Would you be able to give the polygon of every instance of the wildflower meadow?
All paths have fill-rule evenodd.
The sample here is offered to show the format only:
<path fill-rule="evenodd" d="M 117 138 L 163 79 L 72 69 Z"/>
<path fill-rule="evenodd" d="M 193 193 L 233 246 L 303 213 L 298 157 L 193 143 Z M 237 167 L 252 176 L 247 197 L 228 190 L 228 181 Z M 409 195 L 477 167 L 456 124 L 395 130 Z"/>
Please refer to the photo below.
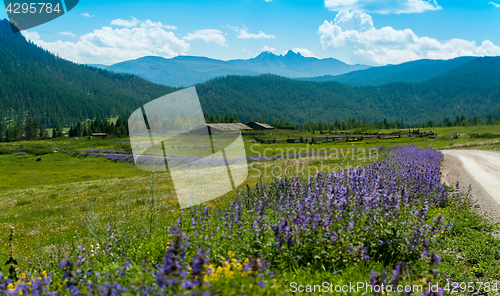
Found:
<path fill-rule="evenodd" d="M 472 212 L 472 198 L 465 187 L 444 185 L 441 177 L 440 168 L 443 156 L 439 150 L 414 146 L 380 147 L 380 159 L 361 165 L 329 172 L 319 171 L 310 176 L 271 176 L 241 185 L 235 193 L 204 204 L 181 210 L 173 200 L 159 199 L 161 176 L 144 174 L 141 183 L 152 181 L 140 194 L 146 197 L 127 203 L 126 197 L 99 213 L 99 203 L 90 201 L 86 207 L 79 207 L 80 214 L 70 223 L 68 217 L 54 218 L 51 225 L 59 225 L 45 241 L 41 238 L 35 243 L 27 243 L 17 232 L 17 226 L 11 226 L 1 242 L 6 263 L 0 273 L 0 292 L 6 295 L 285 295 L 295 293 L 345 295 L 443 295 L 461 287 L 454 282 L 469 280 L 495 281 L 499 275 L 500 243 L 489 234 L 496 227 Z M 91 161 L 102 161 L 128 169 L 130 157 L 124 150 L 92 150 L 85 154 L 59 152 L 67 157 Z M 89 184 L 88 189 L 102 190 L 97 193 L 106 196 L 106 191 Z M 489 295 L 497 292 L 493 283 Z M 13 157 L 29 157 L 17 152 Z M 457 253 L 465 260 L 456 260 Z M 257 162 L 263 159 L 248 159 Z"/>

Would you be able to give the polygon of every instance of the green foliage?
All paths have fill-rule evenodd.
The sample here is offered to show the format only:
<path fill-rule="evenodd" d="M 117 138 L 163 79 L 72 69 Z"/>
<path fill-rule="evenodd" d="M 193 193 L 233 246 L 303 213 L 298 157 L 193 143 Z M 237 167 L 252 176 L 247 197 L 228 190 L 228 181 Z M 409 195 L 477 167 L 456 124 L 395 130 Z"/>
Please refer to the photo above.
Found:
<path fill-rule="evenodd" d="M 205 114 L 205 122 L 208 123 L 239 123 L 240 121 L 237 115 L 229 114 L 224 115 L 226 116 L 220 116 L 217 114 L 213 115 L 209 115 Z"/>
<path fill-rule="evenodd" d="M 335 120 L 341 124 L 355 118 L 361 122 L 379 122 L 386 118 L 388 122 L 397 122 L 414 125 L 423 121 L 429 126 L 447 116 L 453 118 L 461 115 L 486 121 L 489 114 L 493 119 L 500 116 L 499 88 L 500 74 L 500 58 L 491 57 L 475 59 L 428 81 L 417 84 L 397 82 L 379 86 L 363 87 L 351 87 L 332 81 L 322 83 L 298 81 L 270 75 L 248 77 L 242 76 L 232 76 L 214 79 L 196 86 L 204 112 L 213 116 L 218 115 L 222 122 L 238 120 L 242 122 L 263 121 L 283 127 L 303 125 L 309 122 L 334 124 Z M 23 126 L 29 116 L 41 126 L 53 128 L 59 124 L 69 126 L 91 119 L 127 116 L 133 111 L 148 102 L 176 90 L 172 88 L 152 83 L 133 75 L 116 74 L 98 68 L 75 64 L 57 57 L 31 43 L 27 42 L 21 34 L 13 34 L 8 21 L 2 20 L 0 26 L 0 43 L 5 45 L 0 50 L 0 78 L 3 83 L 0 89 L 0 131 L 16 124 L 21 125 L 14 131 L 10 131 L 9 137 L 20 139 L 26 130 Z M 32 127 L 28 121 L 28 139 L 32 136 Z M 237 118 L 225 119 L 227 114 L 231 114 Z M 84 126 L 80 134 L 86 134 Z M 122 128 L 117 134 L 123 134 Z"/>
<path fill-rule="evenodd" d="M 58 138 L 63 137 L 63 128 L 60 123 L 59 125 L 58 123 L 57 127 L 53 128 L 52 133 L 52 138 Z"/>
<path fill-rule="evenodd" d="M 496 277 L 500 274 L 500 240 L 492 235 L 496 230 L 497 234 L 499 226 L 493 224 L 477 214 L 467 209 L 459 209 L 449 213 L 449 219 L 454 221 L 450 236 L 443 246 L 443 272 L 457 282 L 482 281 L 488 281 L 488 279 Z"/>
<path fill-rule="evenodd" d="M 28 113 L 36 121 L 47 127 L 56 127 L 58 123 L 66 126 L 80 120 L 99 118 L 107 118 L 120 115 L 127 116 L 133 111 L 149 101 L 176 90 L 169 87 L 155 84 L 133 75 L 115 74 L 111 72 L 92 67 L 81 65 L 62 59 L 35 45 L 26 41 L 20 33 L 13 34 L 8 20 L 0 20 L 0 27 L 0 80 L 2 84 L 0 88 L 0 121 L 6 123 L 24 123 Z"/>
<path fill-rule="evenodd" d="M 81 269 L 101 272 L 100 278 L 94 273 L 86 275 L 91 282 L 117 281 L 128 287 L 138 282 L 147 285 L 153 284 L 152 272 L 155 264 L 160 263 L 172 240 L 167 229 L 180 219 L 185 232 L 190 235 L 190 247 L 185 260 L 191 263 L 196 247 L 211 249 L 209 264 L 216 270 L 221 269 L 209 280 L 213 294 L 228 295 L 263 295 L 290 294 L 290 282 L 318 284 L 325 282 L 342 285 L 352 282 L 369 282 L 371 269 L 378 273 L 385 269 L 391 275 L 394 263 L 347 261 L 343 269 L 325 270 L 313 259 L 316 254 L 332 259 L 343 252 L 330 252 L 326 243 L 305 243 L 300 251 L 307 255 L 311 264 L 288 268 L 277 264 L 269 265 L 276 277 L 248 275 L 232 259 L 244 262 L 246 258 L 260 253 L 268 258 L 289 259 L 295 255 L 285 252 L 275 253 L 265 236 L 259 241 L 242 228 L 240 237 L 223 238 L 220 234 L 227 230 L 221 218 L 233 196 L 225 196 L 199 207 L 181 211 L 176 204 L 172 189 L 173 185 L 166 174 L 158 175 L 154 211 L 150 210 L 151 176 L 128 163 L 112 162 L 100 157 L 77 158 L 59 152 L 45 155 L 41 163 L 35 161 L 36 157 L 30 154 L 20 156 L 0 155 L 0 163 L 4 169 L 0 171 L 0 224 L 15 226 L 16 234 L 13 239 L 14 254 L 12 258 L 19 262 L 12 271 L 32 272 L 33 278 L 44 271 L 53 272 L 56 286 L 63 274 L 57 263 L 67 257 L 74 260 L 81 254 L 86 262 Z M 471 211 L 469 205 L 447 204 L 429 214 L 429 219 L 441 215 L 454 225 L 443 246 L 437 245 L 435 249 L 443 259 L 442 265 L 431 266 L 425 258 L 413 258 L 411 274 L 400 282 L 407 284 L 425 284 L 421 281 L 444 281 L 448 277 L 455 281 L 491 281 L 499 277 L 500 248 L 499 241 L 490 234 L 499 227 L 486 222 Z M 130 150 L 124 139 L 81 139 L 56 138 L 55 141 L 26 141 L 12 145 L 8 143 L 0 144 L 1 149 L 12 147 L 11 154 L 29 146 L 61 150 L 83 150 L 87 149 Z M 0 259 L 2 264 L 11 259 L 7 242 L 9 230 L 3 227 L 4 244 L 0 244 Z M 275 155 L 276 149 L 299 148 L 306 145 L 284 143 L 252 148 L 261 152 L 269 147 Z M 441 134 L 470 131 L 474 127 L 451 127 L 436 129 Z M 349 149 L 352 143 L 327 143 L 315 147 Z M 358 143 L 359 147 L 402 144 L 402 139 L 370 144 Z M 389 239 L 392 229 L 403 231 L 405 226 L 396 221 L 386 229 L 381 227 L 379 231 L 386 231 Z M 417 142 L 421 146 L 450 144 L 448 140 L 439 140 Z M 350 241 L 370 240 L 370 235 L 359 231 Z M 272 132 L 289 136 L 293 133 L 307 134 L 299 131 L 281 130 Z M 314 166 L 318 159 L 303 158 L 306 167 Z M 439 270 L 439 275 L 428 275 L 431 267 Z M 250 176 L 249 181 L 252 191 L 257 178 Z M 9 266 L 2 266 L 3 275 L 9 275 Z M 270 162 L 255 162 L 250 165 L 261 166 Z M 257 281 L 265 283 L 264 289 L 258 287 Z M 150 229 L 151 211 L 155 215 Z M 481 132 L 493 126 L 481 126 Z M 414 221 L 414 217 L 409 215 L 408 220 Z M 112 277 L 103 276 L 109 272 Z M 244 216 L 250 214 L 242 210 Z M 198 223 L 192 227 L 193 220 Z M 356 166 L 361 163 L 349 163 Z M 118 276 L 123 270 L 124 276 Z M 262 180 L 267 185 L 269 180 Z M 274 236 L 268 233 L 267 238 Z"/>
<path fill-rule="evenodd" d="M 24 124 L 25 138 L 28 140 L 36 138 L 37 134 L 37 129 L 38 125 L 33 119 L 31 116 L 29 116 L 26 121 L 25 126 Z"/>
<path fill-rule="evenodd" d="M 17 153 L 24 154 L 29 154 L 36 155 L 36 156 L 48 154 L 53 152 L 53 151 L 47 143 L 27 143 L 25 142 L 19 145 L 1 145 L 0 148 L 0 155 L 5 154 L 13 154 Z"/>
<path fill-rule="evenodd" d="M 417 83 L 422 82 L 454 69 L 463 64 L 475 59 L 477 57 L 460 57 L 455 59 L 445 60 L 422 60 L 412 61 L 396 65 L 389 65 L 371 68 L 364 70 L 350 72 L 342 75 L 334 76 L 327 76 L 307 78 L 298 79 L 304 81 L 313 81 L 317 82 L 336 81 L 351 86 L 377 86 L 395 82 L 400 82 Z"/>
<path fill-rule="evenodd" d="M 276 119 L 283 119 L 296 124 L 303 124 L 307 122 L 326 123 L 342 122 L 354 118 L 362 122 L 380 122 L 385 118 L 390 122 L 400 121 L 414 126 L 425 121 L 428 126 L 442 120 L 444 115 L 452 117 L 463 115 L 469 117 L 487 118 L 488 114 L 495 118 L 500 116 L 500 92 L 498 86 L 500 80 L 489 79 L 487 84 L 481 84 L 479 80 L 469 84 L 456 84 L 452 78 L 436 80 L 443 82 L 437 83 L 427 82 L 418 84 L 396 83 L 373 87 L 349 87 L 333 81 L 320 83 L 297 81 L 271 75 L 263 75 L 256 77 L 231 76 L 211 80 L 205 83 L 196 85 L 203 110 L 207 113 L 222 116 L 226 114 L 236 114 L 243 122 L 254 121 L 265 118 L 267 122 L 272 122 Z M 491 58 L 494 60 L 480 60 L 481 64 L 500 63 L 500 58 Z M 489 68 L 484 69 L 496 77 L 496 70 Z"/>
<path fill-rule="evenodd" d="M 45 144 L 34 144 L 30 145 L 22 144 L 19 147 L 20 152 L 24 152 L 37 156 L 53 153 L 53 151 L 50 147 L 49 145 L 44 143 Z"/>

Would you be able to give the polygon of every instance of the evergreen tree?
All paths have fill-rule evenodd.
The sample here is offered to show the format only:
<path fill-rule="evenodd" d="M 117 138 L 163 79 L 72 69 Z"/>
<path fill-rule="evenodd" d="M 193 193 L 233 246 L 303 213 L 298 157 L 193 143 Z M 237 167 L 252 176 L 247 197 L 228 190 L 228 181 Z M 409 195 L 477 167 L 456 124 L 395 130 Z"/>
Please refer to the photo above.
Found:
<path fill-rule="evenodd" d="M 9 139 L 9 140 L 12 138 L 17 141 L 19 141 L 23 139 L 23 127 L 18 123 L 15 124 L 10 126 L 10 132 L 7 128 Z"/>
<path fill-rule="evenodd" d="M 64 136 L 63 129 L 62 125 L 60 124 L 58 124 L 56 130 L 56 137 L 62 137 Z"/>
<path fill-rule="evenodd" d="M 119 127 L 115 129 L 115 132 L 117 136 L 122 137 L 127 135 L 127 131 L 124 125 L 120 125 Z"/>
<path fill-rule="evenodd" d="M 39 137 L 43 139 L 43 137 L 44 139 L 46 135 L 46 131 L 42 123 L 41 125 L 40 123 L 39 128 Z"/>
<path fill-rule="evenodd" d="M 27 140 L 34 139 L 36 138 L 36 125 L 32 117 L 30 116 L 29 116 L 26 121 L 26 123 L 24 127 L 25 137 Z"/>
<path fill-rule="evenodd" d="M 90 136 L 89 128 L 88 127 L 86 122 L 84 123 L 83 124 L 83 136 Z"/>
<path fill-rule="evenodd" d="M 84 129 L 82 122 L 79 120 L 74 129 L 74 133 L 75 135 L 73 136 L 77 137 L 81 137 L 83 135 Z"/>
<path fill-rule="evenodd" d="M 486 123 L 488 125 L 492 125 L 494 123 L 492 118 L 491 115 L 488 115 Z"/>
<path fill-rule="evenodd" d="M 5 140 L 5 132 L 6 130 L 4 124 L 0 122 L 0 142 L 6 141 Z"/>

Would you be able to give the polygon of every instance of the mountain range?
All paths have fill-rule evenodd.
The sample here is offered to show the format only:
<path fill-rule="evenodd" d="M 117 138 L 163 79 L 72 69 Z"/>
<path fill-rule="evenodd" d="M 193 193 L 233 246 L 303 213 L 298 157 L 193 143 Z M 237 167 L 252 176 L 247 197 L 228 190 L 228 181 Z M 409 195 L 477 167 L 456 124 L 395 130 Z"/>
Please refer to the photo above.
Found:
<path fill-rule="evenodd" d="M 263 52 L 255 58 L 245 60 L 241 59 L 225 61 L 203 57 L 187 56 L 179 56 L 169 59 L 153 56 L 148 56 L 107 66 L 101 65 L 90 65 L 118 73 L 134 74 L 156 83 L 174 87 L 186 87 L 201 83 L 213 78 L 230 75 L 253 76 L 264 74 L 274 74 L 289 78 L 308 77 L 327 75 L 338 75 L 350 72 L 369 68 L 369 66 L 361 65 L 348 65 L 336 59 L 331 58 L 321 59 L 313 57 L 305 57 L 290 50 L 286 55 L 276 55 L 270 52 Z"/>
<path fill-rule="evenodd" d="M 485 119 L 489 116 L 496 118 L 500 115 L 500 57 L 480 57 L 472 60 L 452 70 L 431 79 L 418 83 L 394 82 L 379 86 L 350 87 L 335 81 L 319 82 L 298 81 L 273 75 L 263 75 L 256 77 L 229 76 L 224 78 L 216 79 L 197 85 L 198 91 L 204 110 L 212 110 L 220 114 L 237 114 L 239 118 L 254 119 L 262 117 L 266 119 L 283 118 L 295 123 L 342 120 L 353 117 L 359 120 L 379 121 L 385 118 L 392 121 L 399 120 L 408 123 L 412 123 L 432 120 L 436 122 L 442 121 L 445 116 L 454 118 L 463 114 L 467 117 L 477 117 Z"/>
<path fill-rule="evenodd" d="M 246 76 L 236 75 L 215 78 L 195 85 L 204 113 L 216 115 L 236 114 L 243 121 L 258 120 L 264 117 L 268 123 L 277 118 L 296 123 L 343 120 L 354 117 L 359 120 L 380 121 L 385 118 L 389 120 L 404 120 L 407 124 L 426 120 L 441 121 L 444 115 L 453 118 L 461 115 L 486 118 L 489 114 L 495 118 L 500 115 L 500 57 L 479 57 L 436 62 L 422 61 L 416 68 L 428 70 L 418 72 L 409 67 L 405 73 L 420 77 L 418 83 L 392 82 L 382 85 L 357 87 L 349 86 L 336 81 L 319 82 L 298 80 L 267 74 Z M 149 101 L 180 89 L 153 83 L 135 75 L 113 73 L 99 68 L 76 64 L 58 57 L 28 41 L 19 33 L 13 34 L 8 20 L 2 20 L 0 27 L 0 123 L 23 122 L 28 115 L 49 128 L 59 123 L 68 125 L 80 120 L 118 116 L 126 116 Z M 442 72 L 422 82 L 425 76 L 417 73 L 429 73 L 431 65 Z M 256 68 L 266 65 L 265 59 L 256 59 L 261 61 L 251 61 Z M 235 66 L 246 61 L 234 61 Z M 271 65 L 277 65 L 277 61 L 271 60 Z M 368 69 L 355 72 L 374 71 Z"/>
<path fill-rule="evenodd" d="M 363 70 L 355 71 L 336 76 L 330 75 L 326 75 L 318 77 L 302 78 L 298 80 L 305 81 L 313 81 L 317 82 L 336 81 L 351 86 L 375 86 L 382 85 L 393 82 L 398 82 L 419 83 L 431 79 L 456 68 L 475 59 L 477 57 L 458 57 L 458 58 L 447 60 L 432 60 L 426 59 L 408 62 L 396 65 L 389 65 L 371 68 Z"/>
<path fill-rule="evenodd" d="M 426 59 L 408 62 L 396 65 L 390 65 L 374 67 L 363 65 L 348 65 L 334 58 L 321 59 L 303 56 L 290 50 L 286 55 L 276 55 L 270 52 L 263 52 L 254 58 L 224 61 L 204 57 L 186 56 L 180 56 L 170 59 L 154 56 L 147 56 L 134 60 L 126 61 L 109 66 L 103 65 L 88 65 L 119 73 L 134 74 L 156 83 L 174 87 L 182 87 L 191 86 L 215 78 L 229 75 L 250 76 L 256 76 L 262 74 L 273 74 L 302 81 L 317 82 L 336 81 L 349 86 L 378 86 L 394 82 L 420 83 L 445 73 L 475 59 L 477 57 L 460 57 L 448 60 L 434 60 Z"/>

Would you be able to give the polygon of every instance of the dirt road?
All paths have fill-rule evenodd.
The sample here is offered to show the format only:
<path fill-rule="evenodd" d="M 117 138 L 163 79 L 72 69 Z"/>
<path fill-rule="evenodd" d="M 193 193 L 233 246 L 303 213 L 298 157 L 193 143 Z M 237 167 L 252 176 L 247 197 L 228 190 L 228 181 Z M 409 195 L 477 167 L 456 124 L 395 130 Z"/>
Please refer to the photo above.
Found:
<path fill-rule="evenodd" d="M 443 179 L 447 184 L 452 185 L 459 181 L 461 190 L 466 190 L 469 183 L 472 188 L 472 194 L 477 205 L 479 206 L 478 211 L 485 216 L 495 222 L 500 224 L 500 152 L 493 151 L 471 150 L 443 150 L 444 160 L 442 170 Z"/>

